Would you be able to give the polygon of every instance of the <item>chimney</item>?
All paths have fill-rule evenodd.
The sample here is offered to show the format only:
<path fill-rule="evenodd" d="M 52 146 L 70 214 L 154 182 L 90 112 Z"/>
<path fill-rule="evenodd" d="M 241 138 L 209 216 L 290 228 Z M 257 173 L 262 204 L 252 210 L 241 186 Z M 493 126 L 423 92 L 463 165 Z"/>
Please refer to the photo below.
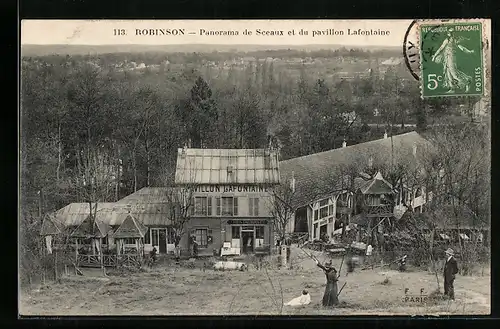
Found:
<path fill-rule="evenodd" d="M 384 133 L 384 139 L 387 139 L 388 137 L 386 130 Z"/>
<path fill-rule="evenodd" d="M 290 185 L 292 192 L 295 192 L 295 180 L 294 173 L 292 170 L 292 176 L 291 180 Z"/>
<path fill-rule="evenodd" d="M 345 148 L 347 145 L 345 139 L 342 144 L 342 148 Z"/>

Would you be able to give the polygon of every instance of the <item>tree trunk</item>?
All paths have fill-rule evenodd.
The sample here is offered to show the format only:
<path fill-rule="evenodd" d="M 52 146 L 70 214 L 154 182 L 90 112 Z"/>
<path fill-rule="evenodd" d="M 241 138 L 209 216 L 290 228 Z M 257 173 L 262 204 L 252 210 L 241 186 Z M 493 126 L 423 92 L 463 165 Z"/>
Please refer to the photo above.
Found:
<path fill-rule="evenodd" d="M 138 191 L 137 190 L 137 172 L 136 155 L 136 149 L 134 145 L 134 148 L 132 156 L 133 167 L 134 177 L 134 192 Z"/>
<path fill-rule="evenodd" d="M 121 178 L 121 164 L 120 149 L 118 145 L 117 148 L 117 165 L 115 171 L 116 169 L 115 188 L 115 201 L 118 201 L 119 197 L 119 189 Z"/>
<path fill-rule="evenodd" d="M 58 162 L 56 170 L 56 179 L 58 183 L 60 179 L 60 171 L 62 160 L 62 149 L 61 130 L 61 124 L 62 123 L 58 122 L 58 142 L 57 140 L 58 146 Z"/>
<path fill-rule="evenodd" d="M 147 186 L 150 186 L 150 163 L 151 159 L 150 155 L 149 142 L 147 134 L 147 132 L 146 131 L 145 138 L 146 136 L 145 141 L 146 161 L 146 170 L 147 182 Z"/>

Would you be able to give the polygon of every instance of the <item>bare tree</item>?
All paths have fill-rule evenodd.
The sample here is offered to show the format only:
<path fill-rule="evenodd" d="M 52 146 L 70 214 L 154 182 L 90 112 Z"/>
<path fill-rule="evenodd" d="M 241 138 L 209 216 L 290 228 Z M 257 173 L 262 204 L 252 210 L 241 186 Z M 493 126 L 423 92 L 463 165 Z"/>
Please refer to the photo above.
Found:
<path fill-rule="evenodd" d="M 278 235 L 280 240 L 283 241 L 285 240 L 287 234 L 287 230 L 294 215 L 295 211 L 293 204 L 295 193 L 295 187 L 291 184 L 283 184 L 276 187 L 272 190 L 271 213 L 274 219 L 274 232 Z"/>
<path fill-rule="evenodd" d="M 79 199 L 89 204 L 89 214 L 92 231 L 94 234 L 95 222 L 99 202 L 107 202 L 114 196 L 115 181 L 118 177 L 115 166 L 109 153 L 105 151 L 105 144 L 100 147 L 89 147 L 86 151 L 81 151 L 78 157 L 78 173 L 75 178 L 74 183 Z"/>
<path fill-rule="evenodd" d="M 180 240 L 186 232 L 186 227 L 191 218 L 194 213 L 194 194 L 199 185 L 195 180 L 195 172 L 190 170 L 187 179 L 180 179 L 182 183 L 172 184 L 174 175 L 172 172 L 165 168 L 162 176 L 163 186 L 167 186 L 165 189 L 165 197 L 169 210 L 170 222 L 175 238 Z M 180 176 L 185 177 L 184 175 L 180 174 Z"/>

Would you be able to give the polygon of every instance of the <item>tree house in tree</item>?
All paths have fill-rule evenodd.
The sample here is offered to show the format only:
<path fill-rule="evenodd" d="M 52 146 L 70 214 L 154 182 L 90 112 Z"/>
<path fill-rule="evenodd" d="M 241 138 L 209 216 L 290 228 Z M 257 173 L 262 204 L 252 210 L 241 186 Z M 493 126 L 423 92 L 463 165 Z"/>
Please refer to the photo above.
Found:
<path fill-rule="evenodd" d="M 351 222 L 356 224 L 363 229 L 368 237 L 367 243 L 378 246 L 383 246 L 383 236 L 392 225 L 394 214 L 394 191 L 392 185 L 384 179 L 381 173 L 378 171 L 374 177 L 361 183 L 356 192 L 355 196 L 356 202 L 356 206 L 354 210 L 354 215 Z"/>

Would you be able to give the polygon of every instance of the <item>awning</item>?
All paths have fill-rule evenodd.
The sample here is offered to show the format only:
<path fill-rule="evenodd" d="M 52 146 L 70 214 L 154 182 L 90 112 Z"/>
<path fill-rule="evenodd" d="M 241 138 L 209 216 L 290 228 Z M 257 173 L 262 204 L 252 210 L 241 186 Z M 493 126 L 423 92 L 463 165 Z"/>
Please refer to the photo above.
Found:
<path fill-rule="evenodd" d="M 467 234 L 461 233 L 459 234 L 460 238 L 461 238 L 465 240 L 470 240 L 469 236 L 465 235 Z"/>
<path fill-rule="evenodd" d="M 450 237 L 448 235 L 444 234 L 439 234 L 442 239 L 446 240 L 450 240 Z"/>

